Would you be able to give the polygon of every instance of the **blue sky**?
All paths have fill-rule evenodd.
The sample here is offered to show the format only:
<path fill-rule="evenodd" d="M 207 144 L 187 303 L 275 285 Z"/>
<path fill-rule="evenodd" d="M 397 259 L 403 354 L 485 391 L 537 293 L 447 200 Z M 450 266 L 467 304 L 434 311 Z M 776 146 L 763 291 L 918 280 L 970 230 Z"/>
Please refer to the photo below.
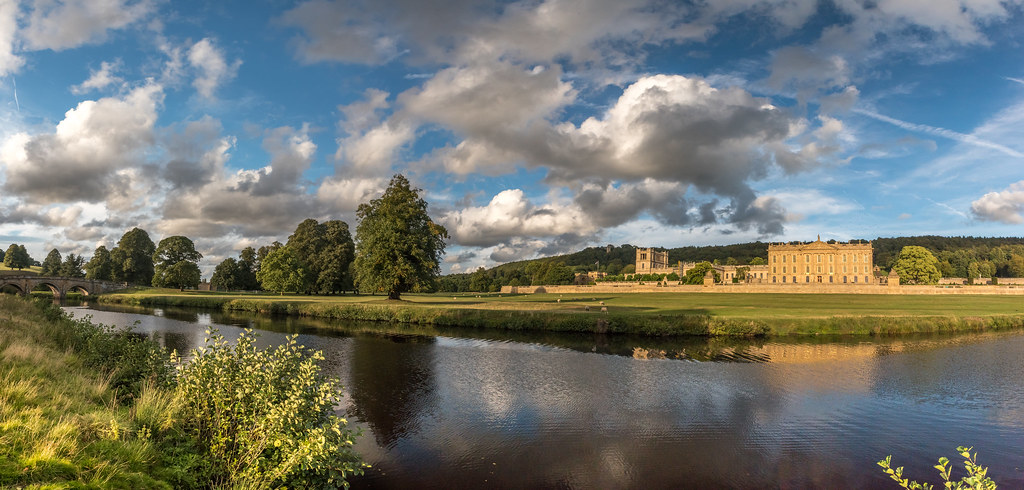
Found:
<path fill-rule="evenodd" d="M 454 272 L 609 243 L 667 247 L 767 240 L 851 239 L 924 234 L 1020 237 L 1024 215 L 1024 0 L 735 0 L 694 2 L 642 0 L 273 1 L 219 2 L 93 0 L 0 0 L 0 246 L 21 242 L 40 260 L 51 249 L 90 256 L 98 245 L 110 247 L 133 225 L 147 230 L 155 241 L 174 235 L 190 236 L 204 255 L 204 271 L 245 247 L 284 241 L 303 218 L 346 220 L 354 230 L 356 206 L 380 194 L 392 174 L 402 173 L 425 192 L 432 216 L 452 235 L 443 271 Z"/>

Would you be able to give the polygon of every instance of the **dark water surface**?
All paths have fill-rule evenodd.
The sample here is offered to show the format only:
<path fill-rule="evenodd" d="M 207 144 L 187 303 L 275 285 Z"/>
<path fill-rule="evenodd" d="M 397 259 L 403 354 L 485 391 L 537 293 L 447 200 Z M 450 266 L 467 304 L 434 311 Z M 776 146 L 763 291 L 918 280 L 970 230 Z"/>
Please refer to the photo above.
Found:
<path fill-rule="evenodd" d="M 374 467 L 351 484 L 356 488 L 891 488 L 876 462 L 890 453 L 912 478 L 938 482 L 935 461 L 944 454 L 963 470 L 954 447 L 973 444 L 991 475 L 1005 488 L 1024 488 L 1024 332 L 877 338 L 817 338 L 787 341 L 665 340 L 623 336 L 532 334 L 317 322 L 173 309 L 115 309 L 104 306 L 103 310 L 69 307 L 75 315 L 92 315 L 95 322 L 132 326 L 182 353 L 202 344 L 206 326 L 217 326 L 226 337 L 237 336 L 242 326 L 261 329 L 265 345 L 280 342 L 286 333 L 300 333 L 300 343 L 325 352 L 328 370 L 346 385 L 344 413 L 364 431 L 355 448 Z"/>

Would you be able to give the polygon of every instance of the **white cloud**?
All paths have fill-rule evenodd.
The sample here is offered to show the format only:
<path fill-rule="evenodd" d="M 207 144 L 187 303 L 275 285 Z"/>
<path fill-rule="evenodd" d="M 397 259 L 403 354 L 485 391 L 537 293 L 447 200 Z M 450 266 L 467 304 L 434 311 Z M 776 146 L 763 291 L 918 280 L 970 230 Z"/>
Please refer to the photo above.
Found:
<path fill-rule="evenodd" d="M 73 48 L 86 44 L 104 41 L 108 30 L 124 28 L 147 17 L 154 9 L 155 5 L 152 1 L 144 0 L 132 2 L 128 0 L 34 0 L 31 13 L 21 35 L 28 49 L 37 50 L 50 49 L 56 51 Z"/>
<path fill-rule="evenodd" d="M 112 97 L 83 101 L 75 108 L 68 111 L 53 133 L 32 135 L 20 133 L 11 137 L 2 145 L 0 167 L 6 175 L 5 191 L 21 196 L 32 203 L 48 203 L 81 201 L 94 202 L 125 197 L 133 190 L 132 183 L 139 174 L 134 168 L 145 159 L 145 153 L 154 141 L 153 131 L 158 109 L 164 97 L 162 86 L 150 83 L 132 90 L 122 97 Z"/>
<path fill-rule="evenodd" d="M 197 69 L 199 73 L 192 84 L 202 96 L 208 99 L 212 99 L 217 88 L 235 77 L 242 62 L 238 59 L 229 64 L 225 59 L 223 51 L 217 48 L 209 38 L 204 38 L 189 48 L 188 59 L 191 66 Z"/>
<path fill-rule="evenodd" d="M 577 207 L 550 204 L 536 205 L 528 200 L 521 189 L 509 189 L 496 194 L 487 205 L 476 207 L 469 207 L 446 214 L 440 221 L 448 230 L 453 239 L 460 245 L 473 246 L 491 246 L 507 241 L 513 237 L 549 237 L 558 235 L 588 233 L 594 230 L 594 226 Z"/>
<path fill-rule="evenodd" d="M 326 211 L 331 214 L 346 213 L 354 213 L 359 205 L 379 196 L 383 193 L 387 184 L 386 178 L 352 178 L 335 176 L 326 179 L 322 182 L 317 190 L 316 199 L 324 206 Z"/>
<path fill-rule="evenodd" d="M 14 46 L 17 29 L 17 19 L 19 12 L 19 3 L 15 0 L 0 0 L 0 76 L 5 76 L 11 73 L 16 73 L 24 63 L 24 59 L 14 54 Z"/>
<path fill-rule="evenodd" d="M 972 203 L 971 208 L 972 213 L 978 218 L 985 221 L 996 221 L 1008 224 L 1024 224 L 1024 181 L 1017 181 L 1002 191 L 988 193 Z"/>
<path fill-rule="evenodd" d="M 103 61 L 99 70 L 91 70 L 89 78 L 80 84 L 71 87 L 71 92 L 77 95 L 83 94 L 92 90 L 101 90 L 111 85 L 123 83 L 123 79 L 115 75 L 114 71 L 120 68 L 121 61 L 109 62 Z"/>
<path fill-rule="evenodd" d="M 439 123 L 462 134 L 470 134 L 502 128 L 522 128 L 549 116 L 556 110 L 572 102 L 576 96 L 571 84 L 561 81 L 561 69 L 556 66 L 542 70 L 503 62 L 450 68 L 440 71 L 420 88 L 411 90 L 400 95 L 399 101 L 407 112 L 421 119 Z"/>

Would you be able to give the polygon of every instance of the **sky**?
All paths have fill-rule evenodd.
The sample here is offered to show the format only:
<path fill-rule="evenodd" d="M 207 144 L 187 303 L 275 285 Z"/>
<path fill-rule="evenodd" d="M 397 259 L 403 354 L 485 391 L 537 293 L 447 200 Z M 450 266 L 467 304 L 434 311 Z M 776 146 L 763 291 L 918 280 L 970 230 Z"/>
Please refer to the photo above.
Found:
<path fill-rule="evenodd" d="M 21 242 L 38 261 L 51 249 L 88 256 L 101 244 L 110 249 L 131 227 L 143 227 L 155 241 L 174 235 L 189 236 L 203 255 L 203 272 L 243 249 L 283 241 L 305 218 L 345 220 L 355 231 L 357 205 L 379 196 L 393 175 L 400 172 L 422 191 L 432 217 L 450 233 L 442 272 L 458 272 L 606 244 L 668 247 L 767 241 L 850 239 L 916 235 L 1023 236 L 1024 225 L 1024 0 L 562 0 L 176 1 L 164 0 L 0 0 L 0 246 Z"/>

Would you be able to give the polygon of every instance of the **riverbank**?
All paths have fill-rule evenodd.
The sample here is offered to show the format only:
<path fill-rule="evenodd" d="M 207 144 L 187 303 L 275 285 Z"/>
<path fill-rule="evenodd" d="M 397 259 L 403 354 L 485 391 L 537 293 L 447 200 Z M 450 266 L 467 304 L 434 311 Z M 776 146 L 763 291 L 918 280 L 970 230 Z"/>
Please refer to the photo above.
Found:
<path fill-rule="evenodd" d="M 256 348 L 254 335 L 247 332 L 231 343 L 212 332 L 204 350 L 194 351 L 188 363 L 180 363 L 152 340 L 127 328 L 117 329 L 70 318 L 50 302 L 0 295 L 0 488 L 44 487 L 49 488 L 244 488 L 291 487 L 330 488 L 343 486 L 345 478 L 361 473 L 362 465 L 351 450 L 355 435 L 335 413 L 341 394 L 337 381 L 322 374 L 318 364 L 323 355 L 306 351 L 293 340 L 274 350 Z M 258 421 L 252 424 L 237 424 L 238 420 Z"/>
<path fill-rule="evenodd" d="M 740 293 L 712 295 L 671 293 L 574 295 L 564 294 L 509 295 L 505 294 L 404 295 L 402 301 L 390 301 L 378 296 L 318 296 L 239 294 L 212 292 L 180 292 L 175 290 L 143 289 L 132 292 L 99 296 L 100 303 L 152 306 L 177 306 L 332 319 L 387 322 L 458 327 L 577 332 L 622 333 L 658 336 L 685 335 L 718 336 L 772 336 L 829 334 L 854 335 L 973 331 L 1024 328 L 1024 306 L 1017 298 L 1004 296 L 951 296 L 938 299 L 931 295 L 781 294 Z"/>
<path fill-rule="evenodd" d="M 165 423 L 167 392 L 155 387 L 131 387 L 129 378 L 107 372 L 90 360 L 88 354 L 76 351 L 68 345 L 69 335 L 80 330 L 81 324 L 67 319 L 52 308 L 48 309 L 9 295 L 0 295 L 0 486 L 7 488 L 31 486 L 76 486 L 134 488 L 173 488 L 188 485 L 189 468 L 185 460 L 174 462 L 174 456 L 187 454 L 188 446 L 173 450 L 171 428 Z M 114 356 L 112 348 L 105 355 Z M 94 347 L 102 343 L 97 337 Z"/>

